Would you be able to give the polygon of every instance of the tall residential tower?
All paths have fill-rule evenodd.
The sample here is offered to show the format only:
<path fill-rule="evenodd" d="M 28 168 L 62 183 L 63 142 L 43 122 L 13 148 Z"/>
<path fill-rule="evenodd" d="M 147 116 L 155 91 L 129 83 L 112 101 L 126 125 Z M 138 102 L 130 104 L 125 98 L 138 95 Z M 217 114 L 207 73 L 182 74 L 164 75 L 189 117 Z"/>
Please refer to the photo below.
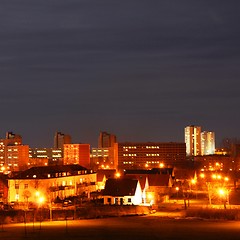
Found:
<path fill-rule="evenodd" d="M 185 134 L 186 152 L 187 156 L 194 156 L 201 155 L 201 127 L 199 126 L 190 125 L 190 126 L 185 127 Z"/>
<path fill-rule="evenodd" d="M 215 133 L 211 131 L 205 131 L 201 132 L 201 127 L 199 126 L 190 125 L 190 126 L 185 127 L 185 134 L 186 152 L 187 156 L 192 156 L 207 155 L 211 155 L 215 153 Z"/>

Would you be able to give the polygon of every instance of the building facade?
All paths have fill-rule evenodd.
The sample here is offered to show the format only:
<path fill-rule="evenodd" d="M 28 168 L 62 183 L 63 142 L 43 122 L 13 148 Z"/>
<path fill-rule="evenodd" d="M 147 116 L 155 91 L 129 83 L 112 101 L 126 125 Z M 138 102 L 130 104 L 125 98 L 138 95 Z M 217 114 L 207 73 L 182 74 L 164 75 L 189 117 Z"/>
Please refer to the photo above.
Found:
<path fill-rule="evenodd" d="M 64 144 L 64 154 L 63 163 L 64 165 L 73 164 L 78 164 L 84 167 L 89 168 L 90 168 L 90 144 Z"/>
<path fill-rule="evenodd" d="M 201 151 L 201 155 L 211 155 L 215 154 L 215 133 L 211 131 L 203 131 L 201 134 L 201 146 L 202 150 Z"/>
<path fill-rule="evenodd" d="M 185 127 L 185 134 L 186 152 L 187 156 L 194 156 L 201 155 L 201 128 L 200 126 L 196 126 L 193 125 Z"/>
<path fill-rule="evenodd" d="M 58 149 L 52 148 L 30 148 L 29 151 L 29 167 L 38 166 L 57 165 L 62 165 L 63 163 L 63 149 L 59 148 Z"/>
<path fill-rule="evenodd" d="M 77 165 L 68 165 L 66 166 L 56 166 L 38 167 L 34 167 L 25 171 L 17 173 L 9 177 L 8 182 L 8 202 L 27 203 L 38 203 L 40 197 L 44 199 L 44 203 L 45 202 L 49 203 L 53 201 L 57 198 L 63 199 L 70 196 L 75 196 L 80 195 L 84 193 L 88 196 L 90 196 L 90 193 L 96 191 L 96 173 L 81 166 Z"/>
<path fill-rule="evenodd" d="M 3 167 L 3 165 L 6 169 L 8 166 L 7 167 L 8 156 L 8 146 L 17 146 L 22 145 L 22 137 L 19 135 L 12 132 L 7 132 L 6 134 L 6 138 L 4 139 L 0 139 L 0 166 Z"/>
<path fill-rule="evenodd" d="M 64 134 L 60 132 L 56 132 L 54 136 L 54 149 L 63 149 L 64 144 L 71 144 L 71 136 L 66 134 Z"/>
<path fill-rule="evenodd" d="M 110 134 L 106 132 L 100 132 L 98 140 L 98 148 L 106 148 L 113 147 L 116 142 L 116 136 L 112 134 Z"/>
<path fill-rule="evenodd" d="M 27 145 L 16 145 L 14 146 L 7 146 L 7 150 L 6 159 L 5 163 L 9 170 L 12 171 L 20 171 L 25 170 L 28 168 L 29 160 L 29 146 Z"/>
<path fill-rule="evenodd" d="M 91 167 L 93 170 L 104 169 L 116 169 L 117 165 L 117 164 L 114 158 L 114 147 L 110 147 L 108 148 L 92 148 L 91 155 Z"/>
<path fill-rule="evenodd" d="M 150 142 L 140 143 L 134 142 L 136 143 L 115 143 L 115 157 L 118 164 L 118 169 L 122 170 L 127 169 L 146 169 L 146 168 L 150 169 L 155 167 L 172 166 L 180 165 L 184 163 L 186 159 L 186 147 L 185 143 L 176 143 L 172 142 L 168 143 L 156 143 Z"/>

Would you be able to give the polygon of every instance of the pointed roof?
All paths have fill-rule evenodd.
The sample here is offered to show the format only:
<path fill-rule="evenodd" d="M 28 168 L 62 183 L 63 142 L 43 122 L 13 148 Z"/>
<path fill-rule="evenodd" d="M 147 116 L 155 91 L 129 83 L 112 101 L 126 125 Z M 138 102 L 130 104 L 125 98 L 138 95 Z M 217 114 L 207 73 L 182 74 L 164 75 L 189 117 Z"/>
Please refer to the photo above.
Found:
<path fill-rule="evenodd" d="M 107 170 L 103 169 L 99 169 L 101 170 L 97 170 L 97 180 L 98 182 L 102 182 L 104 178 L 105 175 L 106 179 L 110 178 L 114 178 L 116 173 L 116 170 L 114 169 L 105 169 Z"/>
<path fill-rule="evenodd" d="M 106 196 L 120 196 L 134 196 L 137 188 L 138 180 L 134 179 L 109 179 L 106 181 L 105 188 L 103 191 L 103 195 Z"/>
<path fill-rule="evenodd" d="M 133 174 L 165 174 L 169 175 L 174 176 L 174 168 L 151 168 L 153 169 L 148 170 L 150 169 L 129 169 L 125 170 L 124 174 L 126 175 Z"/>
<path fill-rule="evenodd" d="M 144 174 L 128 174 L 124 176 L 124 179 L 135 179 L 139 181 L 142 191 L 144 189 L 146 184 L 147 178 L 148 175 Z"/>
<path fill-rule="evenodd" d="M 167 187 L 169 186 L 169 182 L 171 178 L 171 175 L 167 175 L 155 174 L 156 175 L 149 174 L 148 177 L 149 186 L 151 187 L 152 186 L 160 186 L 164 187 L 163 186 Z"/>

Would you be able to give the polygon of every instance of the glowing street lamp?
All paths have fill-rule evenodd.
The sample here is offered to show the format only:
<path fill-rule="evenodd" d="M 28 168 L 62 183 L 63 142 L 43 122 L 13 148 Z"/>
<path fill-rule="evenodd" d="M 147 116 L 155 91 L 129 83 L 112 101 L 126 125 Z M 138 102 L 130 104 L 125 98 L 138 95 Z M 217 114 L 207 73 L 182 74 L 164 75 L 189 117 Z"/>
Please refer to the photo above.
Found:
<path fill-rule="evenodd" d="M 224 179 L 225 182 L 228 182 L 229 180 L 228 176 L 227 178 L 226 176 Z"/>
<path fill-rule="evenodd" d="M 177 202 L 178 200 L 179 187 L 174 188 L 176 189 L 177 193 Z"/>
<path fill-rule="evenodd" d="M 219 189 L 219 192 L 220 196 L 224 196 L 225 194 L 225 190 L 223 189 Z"/>
<path fill-rule="evenodd" d="M 205 174 L 203 173 L 201 173 L 200 176 L 200 178 L 204 179 L 205 178 Z"/>
<path fill-rule="evenodd" d="M 115 174 L 116 178 L 120 178 L 121 176 L 122 175 L 118 172 Z"/>
<path fill-rule="evenodd" d="M 38 201 L 40 205 L 43 203 L 44 203 L 45 199 L 44 197 L 39 197 Z"/>
<path fill-rule="evenodd" d="M 41 230 L 42 215 L 42 211 L 41 206 L 45 201 L 45 200 L 44 196 L 41 195 L 39 191 L 38 190 L 35 194 L 37 198 L 38 208 L 39 209 L 40 209 L 40 220 L 39 225 L 40 223 L 39 229 Z"/>
<path fill-rule="evenodd" d="M 196 184 L 196 180 L 195 179 L 191 179 L 191 184 L 195 185 Z"/>
<path fill-rule="evenodd" d="M 228 196 L 228 191 L 225 189 L 222 188 L 218 190 L 218 192 L 220 196 L 223 200 L 224 207 L 226 210 L 226 204 Z"/>

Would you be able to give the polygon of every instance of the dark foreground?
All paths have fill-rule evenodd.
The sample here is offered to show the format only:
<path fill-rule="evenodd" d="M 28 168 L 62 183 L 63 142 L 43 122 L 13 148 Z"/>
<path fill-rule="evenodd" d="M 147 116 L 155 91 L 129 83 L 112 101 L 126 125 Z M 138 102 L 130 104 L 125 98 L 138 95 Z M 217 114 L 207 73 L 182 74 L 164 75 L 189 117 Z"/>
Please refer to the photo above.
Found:
<path fill-rule="evenodd" d="M 212 221 L 192 219 L 166 219 L 153 215 L 148 216 L 128 217 L 113 218 L 69 221 L 71 220 L 57 222 L 29 223 L 25 225 L 24 223 L 16 224 L 2 225 L 0 231 L 0 240 L 37 239 L 51 240 L 55 239 L 62 240 L 60 239 L 103 240 L 141 240 L 146 239 L 153 240 L 158 239 L 165 240 L 172 239 L 176 240 L 181 239 L 191 239 L 195 240 L 199 239 L 203 240 L 240 239 L 240 222 L 226 221 Z"/>

